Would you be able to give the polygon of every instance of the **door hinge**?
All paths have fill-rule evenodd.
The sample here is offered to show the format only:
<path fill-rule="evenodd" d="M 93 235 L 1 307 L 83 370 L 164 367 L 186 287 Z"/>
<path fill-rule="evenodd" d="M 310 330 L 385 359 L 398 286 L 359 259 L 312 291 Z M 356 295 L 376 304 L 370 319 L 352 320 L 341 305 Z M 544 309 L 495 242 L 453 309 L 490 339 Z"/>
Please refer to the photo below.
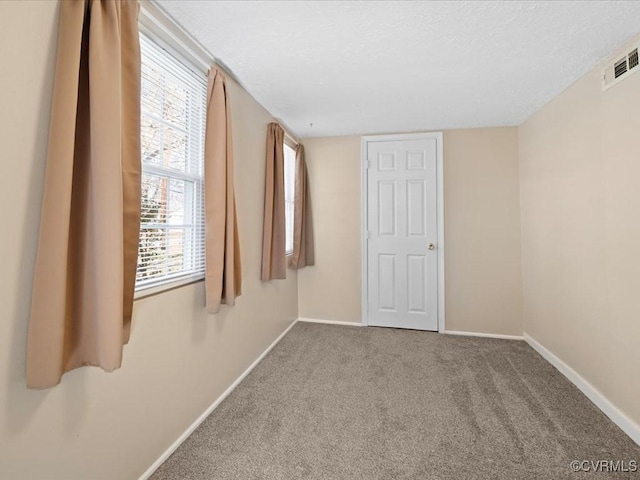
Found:
<path fill-rule="evenodd" d="M 371 168 L 372 164 L 373 163 L 369 160 L 366 160 L 364 164 L 364 168 L 367 169 Z"/>

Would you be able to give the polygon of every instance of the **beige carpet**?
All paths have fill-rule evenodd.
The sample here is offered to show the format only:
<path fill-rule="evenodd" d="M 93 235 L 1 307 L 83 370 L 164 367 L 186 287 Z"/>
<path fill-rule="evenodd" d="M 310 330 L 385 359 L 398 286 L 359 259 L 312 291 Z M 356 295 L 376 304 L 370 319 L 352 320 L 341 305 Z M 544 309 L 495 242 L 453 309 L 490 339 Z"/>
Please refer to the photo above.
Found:
<path fill-rule="evenodd" d="M 585 396 L 524 342 L 468 337 L 447 336 L 426 332 L 299 323 L 191 436 L 153 475 L 153 480 L 276 479 L 351 479 L 355 480 L 424 479 L 569 479 L 640 478 L 640 473 L 573 473 L 570 468 L 571 460 L 640 460 L 640 448 L 610 421 Z"/>

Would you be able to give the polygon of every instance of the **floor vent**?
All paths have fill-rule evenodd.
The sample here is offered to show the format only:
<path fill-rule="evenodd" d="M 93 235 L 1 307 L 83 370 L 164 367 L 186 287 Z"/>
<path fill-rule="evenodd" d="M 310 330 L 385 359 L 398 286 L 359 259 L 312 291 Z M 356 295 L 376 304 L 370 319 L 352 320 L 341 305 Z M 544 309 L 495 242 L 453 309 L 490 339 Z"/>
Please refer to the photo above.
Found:
<path fill-rule="evenodd" d="M 603 91 L 613 86 L 623 79 L 628 77 L 630 74 L 640 70 L 638 54 L 638 47 L 635 47 L 630 50 L 615 57 L 614 61 L 605 66 L 603 70 Z"/>

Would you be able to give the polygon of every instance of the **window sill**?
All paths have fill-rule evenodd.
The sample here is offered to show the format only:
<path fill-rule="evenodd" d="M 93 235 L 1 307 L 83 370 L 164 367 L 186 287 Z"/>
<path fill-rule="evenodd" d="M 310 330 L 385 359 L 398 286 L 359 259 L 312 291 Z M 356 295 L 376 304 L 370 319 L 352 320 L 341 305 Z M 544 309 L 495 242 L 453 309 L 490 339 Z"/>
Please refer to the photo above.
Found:
<path fill-rule="evenodd" d="M 146 298 L 153 296 L 188 285 L 204 281 L 205 277 L 203 273 L 202 274 L 194 275 L 180 278 L 170 282 L 155 286 L 140 289 L 135 291 L 134 297 L 134 301 L 140 300 Z"/>

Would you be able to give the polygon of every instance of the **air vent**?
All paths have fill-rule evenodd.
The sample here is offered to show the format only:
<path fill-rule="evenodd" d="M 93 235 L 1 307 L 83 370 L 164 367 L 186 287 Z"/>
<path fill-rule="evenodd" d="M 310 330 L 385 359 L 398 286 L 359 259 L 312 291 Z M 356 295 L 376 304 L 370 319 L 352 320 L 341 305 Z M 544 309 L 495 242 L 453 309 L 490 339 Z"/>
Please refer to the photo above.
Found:
<path fill-rule="evenodd" d="M 614 78 L 618 78 L 628 71 L 627 66 L 627 60 L 628 59 L 624 58 L 615 63 L 614 68 Z"/>
<path fill-rule="evenodd" d="M 639 62 L 638 55 L 638 50 L 636 47 L 628 56 L 628 67 L 630 71 L 634 67 L 638 66 Z"/>
<path fill-rule="evenodd" d="M 638 47 L 635 46 L 628 50 L 623 50 L 615 56 L 615 60 L 604 67 L 603 71 L 603 90 L 606 90 L 636 71 L 640 71 L 638 52 Z"/>

